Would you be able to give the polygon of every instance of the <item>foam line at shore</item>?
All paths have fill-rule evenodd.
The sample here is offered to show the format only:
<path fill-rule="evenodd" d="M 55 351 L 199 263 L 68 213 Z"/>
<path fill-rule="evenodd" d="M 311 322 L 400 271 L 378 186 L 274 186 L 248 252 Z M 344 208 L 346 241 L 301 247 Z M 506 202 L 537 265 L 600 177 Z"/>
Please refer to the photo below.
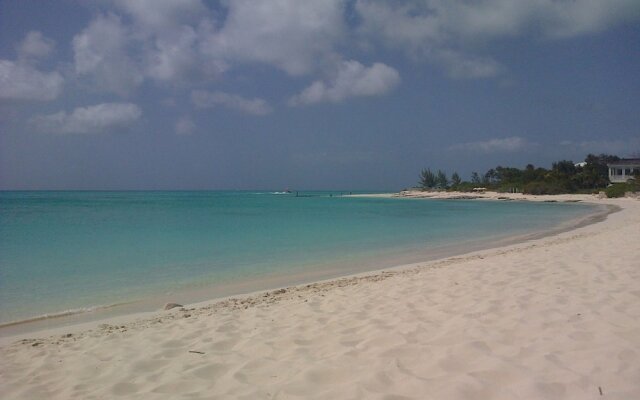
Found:
<path fill-rule="evenodd" d="M 136 302 L 131 301 L 129 302 L 122 302 L 105 305 L 100 305 L 77 308 L 39 315 L 20 320 L 11 321 L 3 323 L 0 323 L 0 329 L 14 326 L 24 324 L 66 317 L 96 312 L 106 310 L 112 309 L 117 307 L 129 305 Z"/>

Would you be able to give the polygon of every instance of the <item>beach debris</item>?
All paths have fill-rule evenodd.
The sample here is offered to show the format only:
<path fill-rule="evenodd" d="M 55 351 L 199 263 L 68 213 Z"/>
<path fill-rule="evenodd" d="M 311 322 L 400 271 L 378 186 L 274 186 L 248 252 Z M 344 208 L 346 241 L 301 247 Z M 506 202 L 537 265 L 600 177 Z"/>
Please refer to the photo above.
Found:
<path fill-rule="evenodd" d="M 184 318 L 188 318 L 191 317 L 191 314 L 184 314 L 183 316 Z"/>
<path fill-rule="evenodd" d="M 203 352 L 199 351 L 190 350 L 187 352 L 191 353 L 200 354 L 206 354 Z"/>
<path fill-rule="evenodd" d="M 62 334 L 62 338 L 69 338 L 73 336 L 73 334 L 72 333 L 68 333 L 63 335 Z"/>
<path fill-rule="evenodd" d="M 600 386 L 598 387 L 600 396 L 603 396 L 603 392 L 601 387 Z"/>
<path fill-rule="evenodd" d="M 43 343 L 44 339 L 40 339 L 35 338 L 31 339 L 23 339 L 17 343 L 26 344 L 30 344 L 34 347 L 36 347 Z"/>
<path fill-rule="evenodd" d="M 169 310 L 171 309 L 180 307 L 181 309 L 183 306 L 183 305 L 176 303 L 168 303 L 164 306 L 164 310 Z"/>

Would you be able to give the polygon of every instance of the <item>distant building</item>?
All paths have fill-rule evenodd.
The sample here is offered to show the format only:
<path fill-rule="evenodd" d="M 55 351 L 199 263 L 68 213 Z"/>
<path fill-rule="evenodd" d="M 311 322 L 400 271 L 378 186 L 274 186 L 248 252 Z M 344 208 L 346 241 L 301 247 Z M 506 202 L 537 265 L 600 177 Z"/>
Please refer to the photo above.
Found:
<path fill-rule="evenodd" d="M 609 171 L 609 179 L 611 183 L 622 183 L 626 182 L 631 179 L 635 179 L 635 175 L 640 173 L 640 159 L 621 159 L 621 160 L 607 164 Z"/>
<path fill-rule="evenodd" d="M 577 162 L 579 163 L 575 163 L 574 166 L 577 167 L 585 167 L 587 164 L 587 162 Z"/>

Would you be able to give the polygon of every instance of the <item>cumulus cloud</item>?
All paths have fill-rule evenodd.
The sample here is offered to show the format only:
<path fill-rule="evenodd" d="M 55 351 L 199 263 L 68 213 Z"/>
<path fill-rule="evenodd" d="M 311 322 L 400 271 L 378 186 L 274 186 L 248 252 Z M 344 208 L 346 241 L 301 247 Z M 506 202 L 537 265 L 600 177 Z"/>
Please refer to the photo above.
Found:
<path fill-rule="evenodd" d="M 344 36 L 344 0 L 329 0 L 318 2 L 300 2 L 296 0 L 277 0 L 258 2 L 243 0 L 231 0 L 222 3 L 224 19 L 217 20 L 216 15 L 200 0 L 178 2 L 166 0 L 154 1 L 146 0 L 136 1 L 114 0 L 114 5 L 123 18 L 113 13 L 97 16 L 73 41 L 75 69 L 79 75 L 91 77 L 100 89 L 125 96 L 147 79 L 166 84 L 190 84 L 216 79 L 233 66 L 250 63 L 267 64 L 293 75 L 309 74 L 333 66 L 340 58 L 334 48 Z"/>
<path fill-rule="evenodd" d="M 176 122 L 175 127 L 175 133 L 178 135 L 188 135 L 192 134 L 196 127 L 195 123 L 188 117 L 182 117 Z"/>
<path fill-rule="evenodd" d="M 640 3 L 634 0 L 613 0 L 605 2 L 597 0 L 541 0 L 521 1 L 505 0 L 459 1 L 447 0 L 403 1 L 357 0 L 355 7 L 362 21 L 357 30 L 364 42 L 380 42 L 391 48 L 403 50 L 412 57 L 426 59 L 442 66 L 451 77 L 480 78 L 497 75 L 502 69 L 496 61 L 487 56 L 482 57 L 472 56 L 478 44 L 501 38 L 527 35 L 552 39 L 563 38 L 600 31 L 611 26 L 640 18 Z"/>
<path fill-rule="evenodd" d="M 489 139 L 485 141 L 469 142 L 457 144 L 450 147 L 450 150 L 457 151 L 464 151 L 478 153 L 510 152 L 516 152 L 524 150 L 536 145 L 521 137 L 513 136 L 514 137 L 498 138 Z"/>
<path fill-rule="evenodd" d="M 291 0 L 254 1 L 250 0 L 231 0 L 226 3 L 228 7 L 227 17 L 221 30 L 208 38 L 204 46 L 205 51 L 210 55 L 241 63 L 256 62 L 272 65 L 283 70 L 292 75 L 306 74 L 323 67 L 327 63 L 332 64 L 336 54 L 334 48 L 345 36 L 344 12 L 345 5 L 344 0 L 305 1 Z"/>
<path fill-rule="evenodd" d="M 85 107 L 79 107 L 69 114 L 64 111 L 47 115 L 41 115 L 34 117 L 30 120 L 31 124 L 41 131 L 46 132 L 64 134 L 90 134 L 101 133 L 110 130 L 126 127 L 140 118 L 142 112 L 137 105 L 130 103 L 104 103 Z"/>
<path fill-rule="evenodd" d="M 209 13 L 208 9 L 201 0 L 182 0 L 178 1 L 172 0 L 115 0 L 114 3 L 119 9 L 130 15 L 143 30 L 157 34 L 163 31 L 187 24 L 193 23 L 199 21 L 202 16 Z"/>
<path fill-rule="evenodd" d="M 450 77 L 458 79 L 465 79 L 488 78 L 498 75 L 504 68 L 496 61 L 487 57 L 478 57 L 470 55 L 466 55 L 456 51 L 450 50 L 443 50 L 435 52 L 434 61 L 444 67 Z"/>
<path fill-rule="evenodd" d="M 142 0 L 138 1 L 116 0 L 117 7 L 133 19 L 134 23 L 131 28 L 133 32 L 132 44 L 139 47 L 144 56 L 140 67 L 145 76 L 162 83 L 183 84 L 216 78 L 229 68 L 224 60 L 206 54 L 202 50 L 203 44 L 215 31 L 215 26 L 209 10 L 200 0 L 187 0 L 178 2 L 171 0 Z"/>
<path fill-rule="evenodd" d="M 238 111 L 247 114 L 261 116 L 271 113 L 272 109 L 265 100 L 258 98 L 248 99 L 238 95 L 225 93 L 220 91 L 212 92 L 201 90 L 196 90 L 191 92 L 191 99 L 194 105 L 200 108 L 211 108 L 220 106 Z"/>
<path fill-rule="evenodd" d="M 147 80 L 166 86 L 191 86 L 223 78 L 231 70 L 258 64 L 267 65 L 294 76 L 330 77 L 325 80 L 317 80 L 293 101 L 300 104 L 321 101 L 336 101 L 359 95 L 357 89 L 346 89 L 331 72 L 344 68 L 345 51 L 363 43 L 362 49 L 384 47 L 400 50 L 412 60 L 425 60 L 440 67 L 452 78 L 491 78 L 507 70 L 490 52 L 489 42 L 517 36 L 556 39 L 596 32 L 621 23 L 640 19 L 640 3 L 636 0 L 534 0 L 528 1 L 496 0 L 334 0 L 312 1 L 286 0 L 226 0 L 212 5 L 202 0 L 111 0 L 102 3 L 106 12 L 98 15 L 73 38 L 74 70 L 79 77 L 91 83 L 93 88 L 126 96 Z M 30 64 L 29 70 L 21 68 L 23 74 L 33 74 L 35 62 L 49 55 L 56 45 L 38 31 L 31 31 L 18 46 L 18 61 Z M 52 83 L 61 75 L 46 75 Z"/>
<path fill-rule="evenodd" d="M 14 61 L 0 59 L 0 99 L 11 100 L 49 101 L 57 98 L 62 92 L 64 80 L 61 74 L 56 71 L 50 72 L 42 72 L 36 68 L 37 60 L 46 57 L 53 51 L 54 41 L 44 37 L 39 31 L 30 31 L 17 46 L 18 59 Z"/>
<path fill-rule="evenodd" d="M 640 4 L 634 0 L 611 0 L 604 2 L 597 0 L 539 0 L 523 1 L 501 0 L 483 0 L 479 1 L 449 0 L 402 1 L 358 0 L 355 7 L 363 18 L 363 30 L 371 34 L 375 28 L 382 37 L 393 42 L 416 47 L 422 45 L 427 41 L 433 44 L 441 44 L 454 41 L 475 41 L 507 36 L 534 34 L 550 37 L 565 37 L 596 32 L 616 24 L 640 19 Z"/>
<path fill-rule="evenodd" d="M 160 37 L 154 38 L 153 45 L 147 48 L 145 60 L 145 72 L 147 76 L 161 82 L 178 83 L 184 84 L 190 82 L 211 80 L 217 78 L 228 69 L 228 63 L 221 59 L 207 56 L 200 52 L 199 48 L 202 37 L 201 33 L 188 26 L 183 26 L 171 32 L 166 32 Z"/>
<path fill-rule="evenodd" d="M 73 41 L 75 68 L 79 75 L 89 76 L 94 79 L 100 89 L 122 95 L 126 95 L 148 78 L 163 84 L 182 85 L 214 79 L 227 70 L 227 63 L 202 51 L 204 41 L 215 33 L 214 24 L 207 7 L 200 0 L 191 0 L 178 2 L 166 0 L 151 1 L 147 0 L 135 1 L 116 0 L 114 3 L 120 15 L 113 13 L 98 16 L 79 34 L 75 36 Z"/>
<path fill-rule="evenodd" d="M 342 62 L 335 77 L 328 82 L 316 81 L 290 100 L 290 105 L 300 105 L 324 102 L 339 102 L 351 97 L 382 95 L 397 86 L 400 81 L 399 73 L 393 68 L 381 63 L 374 63 L 371 67 L 367 67 L 356 61 L 351 60 Z"/>
<path fill-rule="evenodd" d="M 143 77 L 136 62 L 129 54 L 131 32 L 122 22 L 120 17 L 113 14 L 99 16 L 91 22 L 87 28 L 73 38 L 75 70 L 78 74 L 91 76 L 99 87 L 107 91 L 123 95 L 128 94 L 131 89 L 142 83 Z"/>
<path fill-rule="evenodd" d="M 608 140 L 593 140 L 577 141 L 565 140 L 559 143 L 562 148 L 583 153 L 593 153 L 598 154 L 602 153 L 619 155 L 623 156 L 627 156 L 636 151 L 640 151 L 640 138 L 633 138 L 625 140 L 616 139 Z"/>
<path fill-rule="evenodd" d="M 49 56 L 53 51 L 56 43 L 52 40 L 43 36 L 41 32 L 37 31 L 29 31 L 24 40 L 19 44 L 18 49 L 19 59 L 43 58 Z"/>
<path fill-rule="evenodd" d="M 64 80 L 62 76 L 57 72 L 42 72 L 27 64 L 23 63 L 18 63 L 7 60 L 0 60 L 0 99 L 17 100 L 25 100 L 48 101 L 56 99 L 62 91 Z"/>

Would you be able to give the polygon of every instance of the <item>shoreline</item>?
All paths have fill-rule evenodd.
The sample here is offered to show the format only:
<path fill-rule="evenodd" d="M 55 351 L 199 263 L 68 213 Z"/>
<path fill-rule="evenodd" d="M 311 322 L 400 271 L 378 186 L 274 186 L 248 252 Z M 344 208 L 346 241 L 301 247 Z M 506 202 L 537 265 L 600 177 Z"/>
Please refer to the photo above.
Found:
<path fill-rule="evenodd" d="M 255 297 L 269 291 L 372 274 L 441 260 L 487 250 L 497 249 L 559 234 L 603 221 L 609 215 L 620 210 L 618 206 L 594 201 L 589 197 L 584 199 L 565 199 L 561 201 L 571 203 L 579 201 L 603 207 L 587 215 L 566 221 L 559 225 L 546 229 L 533 231 L 508 237 L 490 237 L 466 242 L 462 244 L 439 246 L 407 255 L 397 252 L 387 258 L 376 267 L 351 267 L 346 270 L 335 266 L 314 271 L 280 273 L 259 277 L 250 281 L 234 283 L 221 296 L 209 297 L 201 293 L 208 293 L 211 288 L 173 290 L 170 298 L 165 295 L 105 305 L 98 305 L 34 316 L 23 320 L 0 323 L 0 346 L 26 337 L 45 336 L 62 332 L 76 332 L 82 329 L 89 329 L 104 324 L 118 324 L 163 314 L 162 305 L 174 301 L 176 297 L 186 298 L 185 305 L 192 307 L 211 304 L 236 297 Z M 347 197 L 408 198 L 446 200 L 461 200 L 459 192 L 400 192 L 396 193 L 344 195 Z M 463 196 L 462 200 L 481 200 L 500 201 L 502 194 L 487 192 L 484 196 L 470 199 Z M 541 196 L 525 196 L 521 201 L 549 201 Z M 117 312 L 121 307 L 130 307 L 128 312 Z M 364 265 L 368 260 L 355 262 Z M 155 303 L 156 309 L 150 309 Z"/>
<path fill-rule="evenodd" d="M 187 396 L 221 398 L 376 398 L 522 399 L 541 398 L 568 399 L 601 398 L 624 399 L 640 397 L 640 352 L 640 271 L 637 265 L 640 253 L 636 238 L 640 236 L 640 200 L 628 199 L 594 200 L 599 204 L 618 205 L 620 210 L 595 223 L 545 237 L 428 262 L 422 262 L 352 276 L 196 304 L 127 321 L 48 333 L 55 335 L 0 344 L 0 391 L 6 399 L 46 398 L 50 399 L 131 397 L 142 398 Z"/>

